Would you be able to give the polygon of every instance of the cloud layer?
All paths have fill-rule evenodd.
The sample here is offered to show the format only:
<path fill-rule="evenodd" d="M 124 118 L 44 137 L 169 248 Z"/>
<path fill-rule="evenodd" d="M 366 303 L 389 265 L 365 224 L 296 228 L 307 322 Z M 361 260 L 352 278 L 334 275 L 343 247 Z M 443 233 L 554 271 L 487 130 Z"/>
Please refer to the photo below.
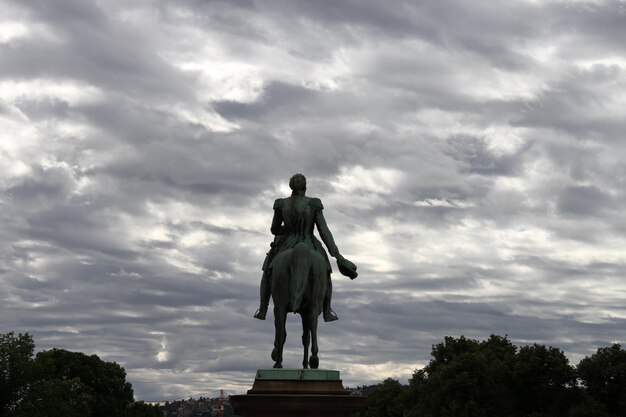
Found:
<path fill-rule="evenodd" d="M 287 179 L 297 171 L 308 176 L 309 193 L 324 200 L 326 218 L 342 253 L 359 265 L 359 278 L 352 282 L 334 273 L 334 304 L 341 320 L 320 326 L 321 367 L 340 369 L 346 385 L 373 383 L 387 377 L 406 378 L 429 360 L 430 346 L 447 335 L 486 338 L 490 333 L 507 334 L 517 344 L 538 342 L 562 347 L 574 363 L 600 346 L 623 340 L 626 327 L 626 192 L 626 120 L 626 4 L 622 1 L 415 2 L 337 1 L 135 1 L 27 0 L 0 2 L 0 271 L 0 331 L 30 331 L 41 349 L 56 347 L 92 353 L 124 365 L 138 397 L 149 401 L 248 390 L 256 369 L 269 366 L 274 325 L 250 317 L 257 307 L 261 265 L 270 240 L 271 205 L 275 198 L 288 195 Z M 285 365 L 300 365 L 299 320 L 290 318 Z"/>

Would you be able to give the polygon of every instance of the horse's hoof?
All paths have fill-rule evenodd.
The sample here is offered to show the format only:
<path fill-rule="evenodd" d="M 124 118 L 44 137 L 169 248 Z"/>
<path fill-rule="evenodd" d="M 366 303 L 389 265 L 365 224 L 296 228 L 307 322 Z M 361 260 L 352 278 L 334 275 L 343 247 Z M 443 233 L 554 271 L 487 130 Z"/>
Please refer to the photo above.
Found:
<path fill-rule="evenodd" d="M 316 356 L 311 356 L 309 360 L 309 364 L 312 370 L 313 369 L 317 369 L 319 365 L 319 358 Z"/>
<path fill-rule="evenodd" d="M 307 369 L 309 368 L 308 363 L 304 362 L 303 363 L 303 369 Z"/>
<path fill-rule="evenodd" d="M 274 368 L 278 368 L 276 369 L 283 368 L 282 364 L 278 363 L 277 363 L 272 367 Z"/>
<path fill-rule="evenodd" d="M 277 352 L 276 349 L 273 349 L 271 355 L 271 359 L 276 362 L 278 360 L 277 356 Z"/>

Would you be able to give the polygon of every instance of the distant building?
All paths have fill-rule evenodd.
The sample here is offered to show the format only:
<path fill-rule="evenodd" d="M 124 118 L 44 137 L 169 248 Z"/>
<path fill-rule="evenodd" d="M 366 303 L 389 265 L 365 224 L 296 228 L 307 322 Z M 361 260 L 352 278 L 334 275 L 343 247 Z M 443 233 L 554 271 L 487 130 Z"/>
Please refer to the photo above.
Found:
<path fill-rule="evenodd" d="M 187 400 L 182 400 L 160 403 L 160 407 L 166 417 L 218 417 L 221 406 L 221 401 L 223 401 L 224 417 L 234 417 L 234 412 L 230 403 L 227 399 L 213 398 L 212 399 L 200 397 L 199 399 L 195 399 L 191 398 Z"/>

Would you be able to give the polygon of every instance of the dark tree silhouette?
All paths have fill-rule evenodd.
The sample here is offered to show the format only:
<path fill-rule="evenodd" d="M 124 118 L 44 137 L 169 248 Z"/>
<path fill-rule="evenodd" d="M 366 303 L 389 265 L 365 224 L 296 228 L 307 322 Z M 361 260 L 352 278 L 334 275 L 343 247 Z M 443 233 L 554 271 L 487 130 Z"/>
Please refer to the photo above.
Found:
<path fill-rule="evenodd" d="M 28 334 L 16 336 L 12 333 L 0 334 L 0 417 L 160 417 L 164 415 L 159 408 L 140 402 L 134 402 L 132 386 L 126 379 L 125 370 L 116 363 L 103 361 L 96 355 L 89 356 L 79 352 L 56 349 L 40 352 L 33 359 L 34 345 L 32 337 Z"/>
<path fill-rule="evenodd" d="M 16 335 L 12 332 L 4 334 L 0 334 L 0 417 L 4 417 L 17 406 L 27 390 L 32 379 L 32 371 L 33 367 L 32 358 L 35 346 L 33 339 L 28 333 Z"/>
<path fill-rule="evenodd" d="M 512 381 L 512 397 L 514 401 L 514 414 L 520 416 L 533 415 L 542 415 L 554 417 L 567 416 L 569 407 L 575 400 L 578 393 L 576 386 L 576 374 L 568 359 L 560 349 L 536 344 L 520 348 L 513 368 Z"/>
<path fill-rule="evenodd" d="M 505 337 L 492 335 L 488 340 L 480 342 L 462 337 L 458 338 L 446 337 L 444 343 L 433 346 L 431 362 L 424 368 L 415 372 L 410 382 L 409 416 L 440 417 L 466 417 L 513 416 L 513 404 L 511 400 L 511 381 L 515 359 L 516 347 Z"/>
<path fill-rule="evenodd" d="M 594 401 L 603 405 L 610 416 L 626 416 L 626 350 L 622 349 L 620 344 L 614 344 L 610 347 L 606 347 L 598 348 L 597 352 L 589 357 L 584 358 L 579 364 L 577 368 L 578 375 L 582 384 L 586 389 L 586 394 Z"/>
<path fill-rule="evenodd" d="M 396 380 L 389 378 L 378 385 L 369 390 L 367 394 L 367 400 L 364 409 L 359 412 L 359 417 L 378 417 L 382 416 L 389 417 L 403 417 L 406 392 L 406 388 L 404 387 Z"/>

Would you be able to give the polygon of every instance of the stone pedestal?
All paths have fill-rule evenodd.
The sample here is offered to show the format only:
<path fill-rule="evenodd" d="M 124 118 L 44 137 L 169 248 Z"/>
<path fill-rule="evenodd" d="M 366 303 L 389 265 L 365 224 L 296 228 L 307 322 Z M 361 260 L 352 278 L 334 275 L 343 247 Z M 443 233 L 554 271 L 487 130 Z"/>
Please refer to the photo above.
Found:
<path fill-rule="evenodd" d="M 262 369 L 257 371 L 253 388 L 245 395 L 231 396 L 231 402 L 237 415 L 244 417 L 347 417 L 359 410 L 365 405 L 365 397 L 352 395 L 343 387 L 339 371 L 331 370 L 274 369 Z"/>

